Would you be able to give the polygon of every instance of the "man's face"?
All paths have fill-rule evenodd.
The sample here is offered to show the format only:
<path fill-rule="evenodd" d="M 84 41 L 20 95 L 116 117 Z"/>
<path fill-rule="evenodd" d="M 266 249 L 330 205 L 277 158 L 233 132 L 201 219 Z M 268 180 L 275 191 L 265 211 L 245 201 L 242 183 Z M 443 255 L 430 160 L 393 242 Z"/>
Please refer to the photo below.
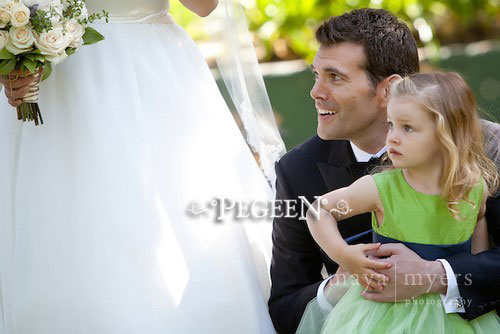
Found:
<path fill-rule="evenodd" d="M 364 50 L 362 46 L 348 42 L 343 42 L 332 46 L 319 48 L 311 66 L 316 78 L 315 83 L 310 93 L 315 102 L 318 115 L 318 125 L 317 132 L 320 138 L 327 140 L 354 140 L 369 133 L 370 129 L 376 122 L 385 121 L 386 116 L 385 110 L 377 105 L 375 90 L 362 66 L 365 62 Z"/>

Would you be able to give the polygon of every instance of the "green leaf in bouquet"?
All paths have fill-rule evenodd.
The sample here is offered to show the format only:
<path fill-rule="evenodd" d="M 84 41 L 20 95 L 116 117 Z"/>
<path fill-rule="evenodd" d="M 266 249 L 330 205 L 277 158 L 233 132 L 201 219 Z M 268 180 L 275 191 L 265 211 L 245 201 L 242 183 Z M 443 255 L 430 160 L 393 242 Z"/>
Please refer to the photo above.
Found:
<path fill-rule="evenodd" d="M 83 36 L 84 45 L 87 45 L 94 44 L 105 39 L 103 35 L 102 35 L 94 29 L 90 27 L 86 27 L 85 30 L 85 32 Z"/>
<path fill-rule="evenodd" d="M 109 21 L 109 12 L 103 10 L 99 13 L 93 13 L 89 15 L 86 19 L 78 19 L 78 22 L 83 25 L 88 25 L 86 24 L 92 23 L 98 20 L 104 20 L 107 24 Z"/>
<path fill-rule="evenodd" d="M 68 56 L 70 56 L 76 52 L 76 48 L 74 48 L 68 47 L 67 49 L 66 47 L 66 52 Z"/>
<path fill-rule="evenodd" d="M 38 53 L 31 52 L 23 55 L 25 57 L 31 60 L 37 62 L 35 61 L 44 62 L 45 60 L 45 56 Z"/>
<path fill-rule="evenodd" d="M 31 18 L 31 25 L 33 30 L 40 34 L 46 31 L 50 31 L 53 27 L 52 21 L 51 21 L 53 14 L 52 12 L 38 9 Z"/>
<path fill-rule="evenodd" d="M 3 75 L 7 75 L 13 71 L 15 69 L 17 62 L 15 58 L 12 59 L 4 60 L 0 62 L 0 74 Z"/>
<path fill-rule="evenodd" d="M 10 52 L 5 48 L 0 51 L 0 59 L 3 60 L 7 59 L 11 59 L 15 58 L 14 54 L 13 54 Z"/>
<path fill-rule="evenodd" d="M 66 0 L 65 6 L 66 8 L 63 12 L 63 17 L 71 19 L 76 18 L 82 16 L 82 12 L 84 9 L 84 2 L 80 0 Z"/>
<path fill-rule="evenodd" d="M 52 72 L 52 66 L 50 62 L 46 61 L 44 64 L 43 74 L 42 77 L 42 81 L 46 80 L 51 74 Z"/>
<path fill-rule="evenodd" d="M 22 70 L 26 70 L 30 72 L 31 74 L 35 72 L 37 67 L 37 62 L 32 60 L 28 58 L 24 58 L 26 59 L 23 59 L 20 66 Z"/>

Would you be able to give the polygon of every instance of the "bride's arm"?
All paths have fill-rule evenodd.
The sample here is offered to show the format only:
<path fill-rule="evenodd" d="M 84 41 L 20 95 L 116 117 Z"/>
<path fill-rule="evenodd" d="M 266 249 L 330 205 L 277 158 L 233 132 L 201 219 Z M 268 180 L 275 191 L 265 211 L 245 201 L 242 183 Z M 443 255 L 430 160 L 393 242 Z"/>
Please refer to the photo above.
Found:
<path fill-rule="evenodd" d="M 206 17 L 207 16 L 217 7 L 218 1 L 219 0 L 180 0 L 181 3 L 187 8 L 198 15 L 202 17 Z"/>

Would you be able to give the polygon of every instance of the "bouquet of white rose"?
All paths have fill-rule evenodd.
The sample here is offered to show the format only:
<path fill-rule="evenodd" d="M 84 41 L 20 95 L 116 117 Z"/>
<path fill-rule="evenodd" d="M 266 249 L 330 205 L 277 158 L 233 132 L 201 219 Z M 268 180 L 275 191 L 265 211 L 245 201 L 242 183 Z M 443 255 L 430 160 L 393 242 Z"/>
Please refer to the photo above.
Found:
<path fill-rule="evenodd" d="M 104 39 L 101 34 L 86 24 L 104 18 L 108 22 L 108 15 L 106 11 L 89 15 L 84 0 L 0 0 L 0 75 L 7 76 L 10 80 L 12 71 L 35 75 L 37 80 L 30 86 L 29 93 L 22 98 L 23 103 L 17 108 L 18 119 L 24 121 L 34 121 L 36 125 L 43 122 L 38 104 L 38 98 L 39 84 L 51 74 L 52 66 L 62 61 L 77 50 L 80 46 L 96 43 Z"/>

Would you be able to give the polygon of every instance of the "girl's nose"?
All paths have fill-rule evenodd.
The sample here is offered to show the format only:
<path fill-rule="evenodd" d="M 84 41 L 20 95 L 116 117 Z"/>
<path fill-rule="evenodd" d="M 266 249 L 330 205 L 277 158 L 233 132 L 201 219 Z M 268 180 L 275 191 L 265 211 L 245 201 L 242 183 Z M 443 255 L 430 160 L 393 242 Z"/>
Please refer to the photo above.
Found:
<path fill-rule="evenodd" d="M 389 130 L 387 137 L 387 142 L 393 144 L 399 144 L 400 142 L 399 136 L 396 134 L 394 130 Z"/>

